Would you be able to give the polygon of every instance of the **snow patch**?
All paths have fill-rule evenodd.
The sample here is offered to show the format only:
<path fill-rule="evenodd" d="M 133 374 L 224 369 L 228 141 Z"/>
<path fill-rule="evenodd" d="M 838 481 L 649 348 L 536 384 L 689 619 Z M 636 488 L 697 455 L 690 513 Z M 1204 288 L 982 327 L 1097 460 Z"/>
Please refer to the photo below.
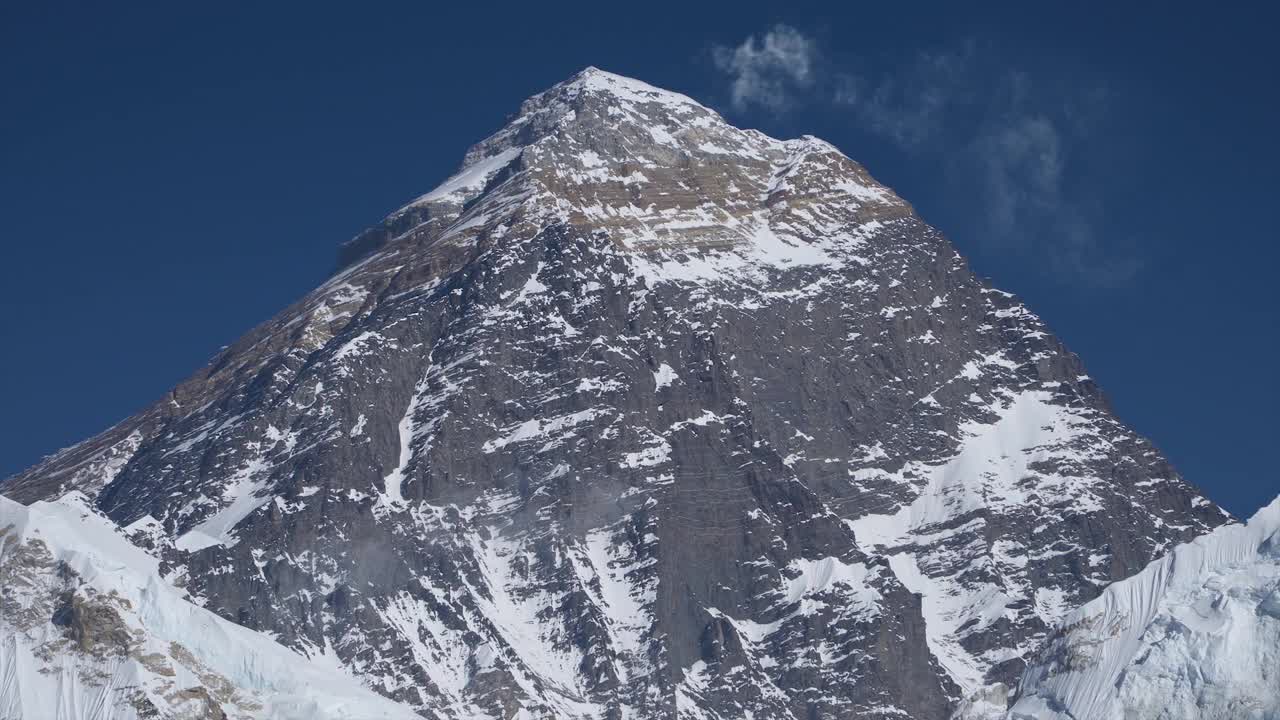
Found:
<path fill-rule="evenodd" d="M 657 391 L 669 386 L 679 379 L 677 374 L 671 366 L 665 363 L 660 363 L 658 370 L 653 373 Z"/>

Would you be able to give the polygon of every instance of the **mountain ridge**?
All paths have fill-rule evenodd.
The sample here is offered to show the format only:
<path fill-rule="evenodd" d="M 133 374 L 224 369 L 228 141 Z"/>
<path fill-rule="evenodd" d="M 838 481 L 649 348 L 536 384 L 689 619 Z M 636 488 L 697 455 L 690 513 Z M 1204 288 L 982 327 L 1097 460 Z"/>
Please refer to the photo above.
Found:
<path fill-rule="evenodd" d="M 53 502 L 38 502 L 27 508 L 0 496 L 0 639 L 0 716 L 73 720 L 169 716 L 199 718 L 218 716 L 270 720 L 336 719 L 408 720 L 413 714 L 363 688 L 349 675 L 312 663 L 266 638 L 187 603 L 185 593 L 160 579 L 158 560 L 128 542 L 119 528 L 95 513 L 84 496 L 73 492 Z"/>

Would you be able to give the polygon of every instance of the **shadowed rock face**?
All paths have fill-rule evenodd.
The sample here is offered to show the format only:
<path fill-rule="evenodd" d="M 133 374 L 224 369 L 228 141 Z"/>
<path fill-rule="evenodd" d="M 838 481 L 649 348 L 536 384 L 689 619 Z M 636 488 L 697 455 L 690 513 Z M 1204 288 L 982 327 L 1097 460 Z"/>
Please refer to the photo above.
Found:
<path fill-rule="evenodd" d="M 690 99 L 591 68 L 524 103 L 514 121 L 469 151 L 460 173 L 345 246 L 340 271 L 323 286 L 240 340 L 150 409 L 6 482 L 3 492 L 24 502 L 78 489 L 166 557 L 172 575 L 217 612 L 311 654 L 332 654 L 375 689 L 440 717 L 657 718 L 945 718 L 960 699 L 994 682 L 1010 683 L 1054 620 L 1159 553 L 1228 519 L 1184 481 L 1149 443 L 1121 425 L 1079 363 L 1023 304 L 977 279 L 949 243 L 857 164 L 817 138 L 782 141 L 735 128 Z"/>

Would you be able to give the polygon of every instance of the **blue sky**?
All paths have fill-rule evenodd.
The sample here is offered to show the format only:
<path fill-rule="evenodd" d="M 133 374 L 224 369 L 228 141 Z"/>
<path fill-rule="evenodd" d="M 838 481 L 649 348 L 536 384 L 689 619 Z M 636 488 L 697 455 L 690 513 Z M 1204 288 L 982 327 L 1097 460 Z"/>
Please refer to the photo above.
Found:
<path fill-rule="evenodd" d="M 909 200 L 998 286 L 1020 294 L 1083 359 L 1125 420 L 1157 443 L 1187 477 L 1236 514 L 1248 514 L 1280 491 L 1272 453 L 1279 431 L 1275 278 L 1280 261 L 1273 211 L 1280 184 L 1280 60 L 1270 31 L 1278 18 L 1261 4 L 1228 12 L 1204 7 L 1027 9 L 1016 5 L 788 4 L 514 4 L 138 3 L 111 7 L 51 2 L 0 6 L 0 313 L 0 475 L 10 474 L 143 408 L 236 337 L 318 284 L 332 268 L 338 244 L 453 172 L 467 147 L 500 125 L 524 98 L 591 64 L 689 94 L 741 124 L 786 137 L 808 133 L 830 140 Z"/>

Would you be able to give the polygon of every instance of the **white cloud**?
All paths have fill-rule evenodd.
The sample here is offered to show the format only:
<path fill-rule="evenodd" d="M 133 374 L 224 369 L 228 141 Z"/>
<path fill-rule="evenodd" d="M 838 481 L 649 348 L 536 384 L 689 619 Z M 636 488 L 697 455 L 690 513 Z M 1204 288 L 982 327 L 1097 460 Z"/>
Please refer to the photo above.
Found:
<path fill-rule="evenodd" d="M 747 37 L 739 46 L 732 48 L 718 46 L 713 49 L 713 58 L 717 68 L 731 77 L 731 96 L 734 107 L 742 111 L 754 105 L 776 112 L 786 110 L 794 103 L 796 89 L 809 87 L 813 82 L 818 56 L 817 43 L 794 28 L 780 23 L 759 37 L 754 35 Z"/>

